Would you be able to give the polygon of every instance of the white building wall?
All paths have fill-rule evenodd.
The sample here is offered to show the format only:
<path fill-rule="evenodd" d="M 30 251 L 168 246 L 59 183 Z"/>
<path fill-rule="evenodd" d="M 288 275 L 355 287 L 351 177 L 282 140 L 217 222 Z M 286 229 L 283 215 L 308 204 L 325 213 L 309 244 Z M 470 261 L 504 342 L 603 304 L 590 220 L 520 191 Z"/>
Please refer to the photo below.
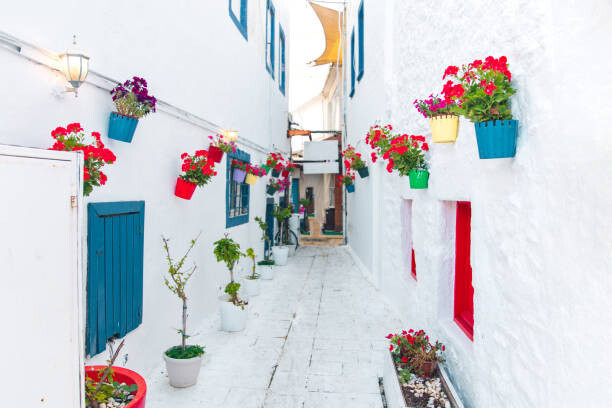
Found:
<path fill-rule="evenodd" d="M 248 0 L 248 43 L 229 17 L 227 1 L 185 2 L 172 3 L 107 1 L 93 4 L 62 0 L 54 3 L 35 1 L 15 2 L 5 5 L 0 20 L 0 30 L 34 44 L 60 53 L 69 47 L 73 32 L 78 35 L 79 45 L 91 58 L 91 70 L 122 81 L 136 75 L 146 78 L 153 95 L 221 126 L 240 131 L 240 136 L 271 151 L 276 147 L 288 153 L 287 128 L 287 99 L 278 89 L 278 25 L 280 21 L 287 38 L 287 62 L 289 57 L 289 26 L 285 3 L 276 1 L 276 72 L 273 80 L 265 69 L 265 0 Z M 79 121 L 87 132 L 101 131 L 104 143 L 117 155 L 117 163 L 104 167 L 108 180 L 107 186 L 95 189 L 85 202 L 145 200 L 144 283 L 143 324 L 127 336 L 126 350 L 129 355 L 128 367 L 146 374 L 161 362 L 162 351 L 180 341 L 175 329 L 180 325 L 181 305 L 163 284 L 163 276 L 167 269 L 161 244 L 161 235 L 171 238 L 171 251 L 176 257 L 186 249 L 189 241 L 201 232 L 200 240 L 189 259 L 199 267 L 189 286 L 189 326 L 194 329 L 202 319 L 218 310 L 217 296 L 229 278 L 227 271 L 213 259 L 212 243 L 225 233 L 226 161 L 217 166 L 219 174 L 209 185 L 197 189 L 191 202 L 174 197 L 175 182 L 180 170 L 180 153 L 208 147 L 211 132 L 162 111 L 141 119 L 131 145 L 106 138 L 109 114 L 114 109 L 109 93 L 86 82 L 80 89 L 78 98 L 60 92 L 66 86 L 63 77 L 46 67 L 34 63 L 0 47 L 0 73 L 4 98 L 0 98 L 0 143 L 45 148 L 52 146 L 51 129 Z M 259 227 L 252 222 L 226 230 L 246 249 L 251 246 L 262 252 Z M 260 180 L 251 190 L 250 219 L 265 214 L 265 182 Z M 265 153 L 241 145 L 239 140 L 239 148 L 251 154 L 251 162 L 264 161 Z M 108 357 L 102 353 L 89 362 L 102 362 Z M 86 255 L 86 229 L 82 241 Z"/>
<path fill-rule="evenodd" d="M 600 52 L 612 34 L 609 23 L 612 7 L 603 1 L 577 3 L 468 1 L 464 2 L 401 2 L 365 0 L 365 73 L 346 109 L 349 142 L 365 153 L 364 133 L 378 120 L 391 122 L 400 132 L 430 136 L 428 122 L 411 106 L 414 99 L 441 90 L 443 72 L 447 65 L 464 63 L 491 55 L 507 55 L 517 93 L 513 100 L 513 112 L 520 125 L 516 159 L 479 161 L 473 125 L 462 118 L 457 143 L 432 145 L 429 190 L 410 191 L 407 179 L 388 174 L 379 162 L 372 168 L 372 177 L 356 182 L 356 193 L 349 195 L 348 240 L 364 269 L 404 316 L 406 327 L 423 328 L 447 345 L 446 363 L 468 407 L 591 407 L 608 405 L 612 396 L 609 367 L 612 360 L 605 351 L 612 333 L 608 311 L 612 306 L 612 288 L 609 231 L 612 219 L 608 209 L 612 201 L 611 134 L 606 123 L 611 114 L 607 100 L 612 84 L 607 79 L 609 58 Z M 455 201 L 472 201 L 472 255 L 475 333 L 472 343 L 452 321 L 454 258 Z M 403 260 L 401 209 L 406 199 L 412 200 L 412 234 L 416 256 L 418 281 L 413 281 Z M 349 36 L 359 2 L 352 1 L 348 21 Z"/>

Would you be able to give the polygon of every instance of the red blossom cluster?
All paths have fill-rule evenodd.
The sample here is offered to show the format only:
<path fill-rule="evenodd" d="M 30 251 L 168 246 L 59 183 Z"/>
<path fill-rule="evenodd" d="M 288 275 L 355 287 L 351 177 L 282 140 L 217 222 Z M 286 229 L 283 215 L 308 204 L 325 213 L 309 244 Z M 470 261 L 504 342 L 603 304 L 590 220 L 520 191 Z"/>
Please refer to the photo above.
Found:
<path fill-rule="evenodd" d="M 359 170 L 367 166 L 363 160 L 361 154 L 356 152 L 354 147 L 349 144 L 342 154 L 344 158 L 344 164 L 347 169 L 352 169 Z"/>
<path fill-rule="evenodd" d="M 209 158 L 207 150 L 197 150 L 194 155 L 189 155 L 188 153 L 184 153 L 180 156 L 183 161 L 181 169 L 183 173 L 179 177 L 188 182 L 201 186 L 207 184 L 213 176 L 217 176 L 217 172 L 214 167 L 215 163 L 213 160 Z"/>
<path fill-rule="evenodd" d="M 267 166 L 276 170 L 280 171 L 284 169 L 285 167 L 284 162 L 285 160 L 281 153 L 270 153 L 267 158 L 266 162 L 266 166 Z"/>
<path fill-rule="evenodd" d="M 338 175 L 337 180 L 337 186 L 345 185 L 348 186 L 353 184 L 355 179 L 355 173 L 351 172 L 350 169 L 347 169 L 347 174 L 342 175 Z"/>
<path fill-rule="evenodd" d="M 231 163 L 232 167 L 238 169 L 245 171 L 247 170 L 247 164 L 237 160 L 233 159 Z"/>
<path fill-rule="evenodd" d="M 260 166 L 247 164 L 246 169 L 247 173 L 258 177 L 262 177 L 266 175 L 267 174 L 266 170 L 262 167 Z"/>
<path fill-rule="evenodd" d="M 381 158 L 388 161 L 386 170 L 390 173 L 395 169 L 399 171 L 401 175 L 407 175 L 410 170 L 425 168 L 425 164 L 423 152 L 429 151 L 429 147 L 424 136 L 420 135 L 410 135 L 404 134 L 390 139 L 390 147 L 385 152 Z"/>
<path fill-rule="evenodd" d="M 84 196 L 89 195 L 95 186 L 105 185 L 108 178 L 100 169 L 106 164 L 111 164 L 116 161 L 116 157 L 111 150 L 107 149 L 103 143 L 99 132 L 92 132 L 90 136 L 94 139 L 93 143 L 85 144 L 85 132 L 79 123 L 70 123 L 66 128 L 62 127 L 58 127 L 51 132 L 51 136 L 55 139 L 55 142 L 49 150 L 62 151 L 82 151 L 84 156 Z"/>

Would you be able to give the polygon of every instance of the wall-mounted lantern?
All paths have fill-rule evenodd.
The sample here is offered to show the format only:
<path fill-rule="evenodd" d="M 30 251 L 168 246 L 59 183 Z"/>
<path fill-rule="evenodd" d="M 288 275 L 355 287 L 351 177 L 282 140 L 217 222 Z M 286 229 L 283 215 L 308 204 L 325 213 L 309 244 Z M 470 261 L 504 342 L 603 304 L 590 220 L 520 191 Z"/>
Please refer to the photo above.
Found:
<path fill-rule="evenodd" d="M 67 51 L 63 54 L 59 56 L 63 73 L 71 86 L 71 88 L 67 88 L 67 92 L 74 92 L 76 98 L 78 89 L 85 80 L 88 73 L 89 57 L 82 52 L 76 49 L 76 36 L 73 36 L 73 49 Z"/>
<path fill-rule="evenodd" d="M 238 131 L 234 130 L 224 130 L 223 133 L 223 138 L 231 142 L 235 142 L 238 138 Z"/>

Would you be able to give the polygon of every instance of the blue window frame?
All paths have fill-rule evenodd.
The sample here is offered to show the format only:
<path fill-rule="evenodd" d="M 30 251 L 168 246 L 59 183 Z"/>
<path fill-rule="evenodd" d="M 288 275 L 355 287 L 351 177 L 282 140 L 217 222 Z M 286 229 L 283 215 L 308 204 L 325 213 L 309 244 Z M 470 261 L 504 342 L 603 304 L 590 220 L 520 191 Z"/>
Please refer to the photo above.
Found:
<path fill-rule="evenodd" d="M 144 217 L 145 205 L 144 201 L 93 203 L 88 204 L 88 257 L 86 346 L 88 355 L 93 356 L 105 350 L 107 340 L 112 337 L 123 337 L 142 323 L 143 295 L 143 255 Z"/>
<path fill-rule="evenodd" d="M 273 5 L 270 0 L 267 0 L 266 23 L 266 69 L 274 79 L 275 73 L 275 9 Z"/>
<path fill-rule="evenodd" d="M 355 91 L 355 30 L 353 29 L 352 31 L 350 43 L 351 53 L 350 68 L 350 72 L 351 84 L 349 96 L 353 98 Z"/>
<path fill-rule="evenodd" d="M 249 209 L 250 185 L 245 182 L 239 183 L 233 180 L 233 170 L 231 163 L 233 159 L 246 163 L 250 163 L 250 155 L 244 151 L 238 150 L 236 152 L 228 154 L 227 161 L 226 216 L 226 228 L 237 226 L 243 224 L 248 223 L 249 219 Z"/>
<path fill-rule="evenodd" d="M 282 94 L 285 95 L 286 87 L 286 43 L 286 39 L 285 34 L 281 26 L 279 24 L 279 88 Z"/>
<path fill-rule="evenodd" d="M 244 38 L 248 41 L 247 18 L 247 8 L 248 0 L 229 0 L 229 14 L 232 20 Z M 238 17 L 235 12 L 235 11 L 238 11 Z"/>
<path fill-rule="evenodd" d="M 358 10 L 358 46 L 359 56 L 358 61 L 359 65 L 358 66 L 358 71 L 357 80 L 360 81 L 364 74 L 364 6 L 362 1 Z"/>

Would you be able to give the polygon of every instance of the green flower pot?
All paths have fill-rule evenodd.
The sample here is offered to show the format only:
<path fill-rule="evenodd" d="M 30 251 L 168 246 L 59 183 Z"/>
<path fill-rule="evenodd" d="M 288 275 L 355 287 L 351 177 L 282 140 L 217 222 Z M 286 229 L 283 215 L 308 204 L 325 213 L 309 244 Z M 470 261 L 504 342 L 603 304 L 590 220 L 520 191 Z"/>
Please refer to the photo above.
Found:
<path fill-rule="evenodd" d="M 418 170 L 410 170 L 409 174 L 410 189 L 427 189 L 428 187 L 429 171 L 420 169 Z"/>

